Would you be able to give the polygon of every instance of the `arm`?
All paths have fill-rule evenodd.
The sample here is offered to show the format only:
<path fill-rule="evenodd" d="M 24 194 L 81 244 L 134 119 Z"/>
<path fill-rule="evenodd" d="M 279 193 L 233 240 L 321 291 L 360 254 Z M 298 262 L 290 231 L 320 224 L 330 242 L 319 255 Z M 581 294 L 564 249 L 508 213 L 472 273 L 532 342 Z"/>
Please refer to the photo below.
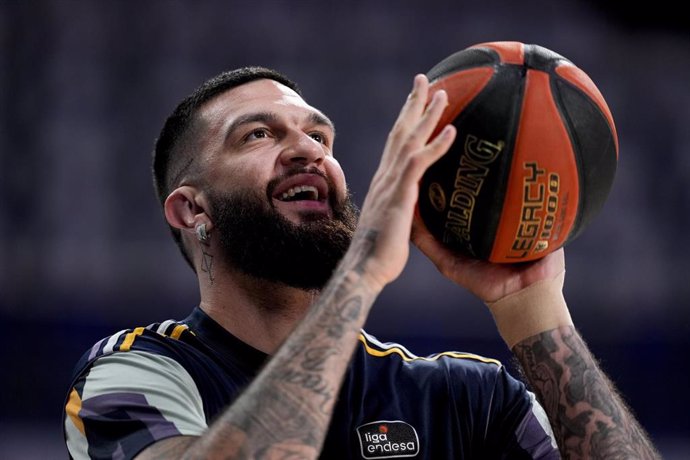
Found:
<path fill-rule="evenodd" d="M 538 334 L 522 341 L 513 348 L 525 375 L 550 418 L 560 450 L 565 458 L 629 458 L 652 459 L 661 458 L 651 442 L 609 380 L 599 367 L 582 339 L 572 326 L 565 326 Z"/>
<path fill-rule="evenodd" d="M 413 231 L 413 239 L 423 252 L 428 255 L 444 275 L 470 290 L 487 304 L 496 322 L 500 334 L 519 361 L 525 376 L 546 412 L 564 458 L 630 458 L 655 459 L 660 457 L 647 436 L 599 366 L 589 350 L 574 328 L 562 291 L 565 271 L 564 255 L 561 249 L 536 262 L 516 265 L 492 264 L 451 254 L 432 237 L 417 217 Z"/>
<path fill-rule="evenodd" d="M 519 362 L 526 378 L 535 392 L 549 417 L 562 453 L 567 458 L 660 458 L 652 444 L 612 384 L 600 368 L 586 345 L 573 326 L 562 293 L 564 271 L 555 278 L 544 280 L 489 305 L 504 338 L 510 336 L 511 340 L 506 339 Z M 536 326 L 520 331 L 530 313 L 539 317 L 550 318 L 548 326 L 532 319 Z M 562 251 L 553 257 L 562 258 Z M 508 326 L 511 321 L 515 321 L 515 327 Z M 552 318 L 562 318 L 560 322 Z"/>
<path fill-rule="evenodd" d="M 381 162 L 363 205 L 358 227 L 350 248 L 329 283 L 302 321 L 258 376 L 232 406 L 199 438 L 174 438 L 154 444 L 143 452 L 139 458 L 317 458 L 324 441 L 337 395 L 361 328 L 376 297 L 383 287 L 400 274 L 408 258 L 410 231 L 418 190 L 417 184 L 425 170 L 450 148 L 455 132 L 451 126 L 430 142 L 430 137 L 447 102 L 446 94 L 439 91 L 427 107 L 428 82 L 423 75 L 415 77 L 415 86 L 404 106 L 388 139 Z"/>
<path fill-rule="evenodd" d="M 339 387 L 357 338 L 358 331 L 377 293 L 375 289 L 369 287 L 356 264 L 349 265 L 344 263 L 336 273 L 333 281 L 302 322 L 259 375 L 231 407 L 199 438 L 174 438 L 166 443 L 155 444 L 140 458 L 171 458 L 169 454 L 181 452 L 180 447 L 187 447 L 185 458 L 317 458 L 324 439 Z M 361 255 L 373 242 L 361 237 L 353 245 Z"/>

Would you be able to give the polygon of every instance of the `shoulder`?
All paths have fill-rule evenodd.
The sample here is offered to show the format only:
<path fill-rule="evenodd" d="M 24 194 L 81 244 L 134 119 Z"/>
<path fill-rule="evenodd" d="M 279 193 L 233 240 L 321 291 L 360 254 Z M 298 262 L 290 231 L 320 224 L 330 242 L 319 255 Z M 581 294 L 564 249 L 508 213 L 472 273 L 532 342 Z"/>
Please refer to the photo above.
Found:
<path fill-rule="evenodd" d="M 153 386 L 161 388 L 171 386 L 165 382 L 171 382 L 182 387 L 189 386 L 190 380 L 187 361 L 192 361 L 192 357 L 184 358 L 195 348 L 188 343 L 194 339 L 194 334 L 185 323 L 168 320 L 163 322 L 122 330 L 100 340 L 85 352 L 75 367 L 72 384 L 79 388 L 82 399 L 110 393 L 131 393 L 128 388 Z"/>
<path fill-rule="evenodd" d="M 73 379 L 75 379 L 95 362 L 103 357 L 125 352 L 139 351 L 151 353 L 179 360 L 179 356 L 186 347 L 185 343 L 189 344 L 195 340 L 194 334 L 186 324 L 172 320 L 168 320 L 163 322 L 121 330 L 98 341 L 83 354 L 74 368 Z"/>
<path fill-rule="evenodd" d="M 470 413 L 472 422 L 485 436 L 482 442 L 490 450 L 503 446 L 518 457 L 528 452 L 556 452 L 552 434 L 543 410 L 522 382 L 511 375 L 506 367 L 498 360 L 471 353 L 456 351 L 446 351 L 420 357 L 402 345 L 392 342 L 382 342 L 363 330 L 359 337 L 359 346 L 350 377 L 353 387 L 362 387 L 361 391 L 372 405 L 371 401 L 383 396 L 385 402 L 380 403 L 381 407 L 407 407 L 412 401 L 409 418 L 421 426 L 427 425 L 418 421 L 419 416 L 415 411 L 420 401 L 424 401 L 424 414 L 433 412 L 445 414 L 441 417 L 446 425 L 452 420 L 465 420 Z M 500 452 L 494 452 L 485 458 L 499 458 Z M 431 427 L 436 421 L 427 421 Z M 454 413 L 458 418 L 447 416 Z"/>
<path fill-rule="evenodd" d="M 193 336 L 186 325 L 171 321 L 123 330 L 99 341 L 86 352 L 76 366 L 72 383 L 65 403 L 63 416 L 65 440 L 72 457 L 88 457 L 119 452 L 130 458 L 149 443 L 172 436 L 187 435 L 200 435 L 207 426 L 206 404 L 192 375 L 186 361 L 192 361 L 192 356 L 183 357 L 192 348 L 187 343 Z"/>
<path fill-rule="evenodd" d="M 176 399 L 188 403 L 191 399 L 198 408 L 201 400 L 193 377 L 194 371 L 194 357 L 188 349 L 194 349 L 186 344 L 193 336 L 187 325 L 176 321 L 170 320 L 141 327 L 122 330 L 100 340 L 85 352 L 75 366 L 66 403 L 67 415 L 74 414 L 85 407 L 91 407 L 93 413 L 125 405 L 150 404 L 154 406 L 165 407 L 168 401 Z"/>
<path fill-rule="evenodd" d="M 176 361 L 168 357 L 150 352 L 134 350 L 128 353 L 113 353 L 95 360 L 73 385 L 69 393 L 65 407 L 65 413 L 76 426 L 83 425 L 95 420 L 117 419 L 124 408 L 128 408 L 129 417 L 135 418 L 146 416 L 152 420 L 159 419 L 167 424 L 172 421 L 168 415 L 175 414 L 174 421 L 178 428 L 182 427 L 185 434 L 200 434 L 199 427 L 205 424 L 203 399 L 196 384 L 188 372 Z M 177 410 L 184 406 L 184 411 Z"/>
<path fill-rule="evenodd" d="M 367 382 L 390 380 L 403 386 L 409 383 L 412 388 L 418 388 L 423 391 L 431 386 L 446 391 L 460 391 L 464 393 L 475 393 L 480 391 L 484 394 L 492 392 L 496 385 L 516 384 L 515 390 L 519 390 L 520 383 L 510 377 L 502 363 L 498 360 L 471 353 L 456 351 L 445 351 L 425 356 L 418 356 L 401 344 L 393 342 L 383 342 L 363 330 L 359 337 L 359 346 L 353 362 L 352 371 L 355 377 L 365 377 Z"/>
<path fill-rule="evenodd" d="M 172 320 L 168 320 L 163 322 L 123 330 L 102 339 L 92 346 L 85 354 L 83 358 L 88 361 L 94 360 L 99 357 L 117 352 L 125 352 L 133 350 L 142 350 L 148 348 L 152 351 L 158 351 L 164 345 L 174 345 L 174 341 L 186 341 L 195 335 L 186 324 Z"/>

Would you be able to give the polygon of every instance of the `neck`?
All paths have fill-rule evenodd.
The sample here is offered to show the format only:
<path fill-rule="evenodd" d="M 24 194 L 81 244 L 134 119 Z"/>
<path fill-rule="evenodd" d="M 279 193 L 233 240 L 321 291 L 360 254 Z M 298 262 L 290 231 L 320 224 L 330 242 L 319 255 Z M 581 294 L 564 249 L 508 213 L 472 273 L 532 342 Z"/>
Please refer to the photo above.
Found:
<path fill-rule="evenodd" d="M 200 273 L 199 279 L 201 298 L 200 308 L 232 334 L 249 345 L 268 354 L 273 354 L 301 319 L 319 293 L 289 287 L 283 284 L 258 279 L 236 271 L 216 275 L 212 284 L 205 273 Z"/>

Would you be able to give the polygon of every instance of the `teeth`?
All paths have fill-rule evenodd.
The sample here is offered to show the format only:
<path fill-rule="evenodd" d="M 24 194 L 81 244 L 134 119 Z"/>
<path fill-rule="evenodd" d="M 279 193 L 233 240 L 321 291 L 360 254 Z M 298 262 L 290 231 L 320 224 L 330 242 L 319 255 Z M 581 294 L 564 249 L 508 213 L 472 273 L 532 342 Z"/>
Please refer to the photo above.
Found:
<path fill-rule="evenodd" d="M 309 185 L 304 185 L 300 186 L 292 187 L 281 195 L 281 200 L 286 200 L 293 197 L 297 194 L 303 192 L 308 192 L 312 193 L 314 197 L 313 199 L 318 200 L 319 196 L 319 193 L 317 188 L 313 186 Z"/>

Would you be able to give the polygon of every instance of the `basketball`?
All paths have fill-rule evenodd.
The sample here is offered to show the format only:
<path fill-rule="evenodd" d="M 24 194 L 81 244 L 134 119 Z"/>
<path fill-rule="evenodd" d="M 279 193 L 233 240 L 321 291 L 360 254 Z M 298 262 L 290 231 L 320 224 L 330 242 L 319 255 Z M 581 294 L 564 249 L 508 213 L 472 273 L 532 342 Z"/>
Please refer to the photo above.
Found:
<path fill-rule="evenodd" d="M 602 207 L 612 186 L 618 159 L 618 142 L 612 115 L 601 93 L 587 74 L 561 55 L 540 46 L 513 42 L 490 42 L 476 45 L 451 55 L 432 68 L 427 75 L 431 84 L 430 98 L 436 91 L 443 89 L 448 93 L 449 102 L 439 123 L 439 129 L 451 122 L 457 128 L 457 136 L 450 150 L 427 170 L 420 183 L 419 213 L 428 230 L 449 248 L 475 258 L 500 263 L 525 262 L 541 258 L 573 240 L 585 229 Z"/>

